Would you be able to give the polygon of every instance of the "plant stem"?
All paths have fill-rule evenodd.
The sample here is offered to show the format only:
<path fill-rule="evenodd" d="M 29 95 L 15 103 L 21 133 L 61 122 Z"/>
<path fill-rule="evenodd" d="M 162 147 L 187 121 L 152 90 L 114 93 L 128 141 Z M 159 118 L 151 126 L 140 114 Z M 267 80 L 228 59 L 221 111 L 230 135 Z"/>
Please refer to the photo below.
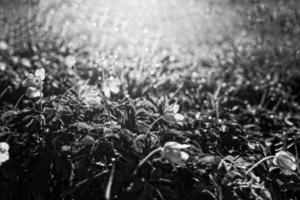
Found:
<path fill-rule="evenodd" d="M 106 189 L 105 195 L 105 199 L 108 200 L 112 199 L 111 198 L 111 190 L 113 182 L 113 180 L 115 172 L 116 166 L 114 162 L 112 168 L 112 169 L 110 174 Z"/>
<path fill-rule="evenodd" d="M 155 149 L 152 151 L 141 161 L 140 162 L 133 173 L 134 174 L 136 174 L 138 170 L 149 158 L 155 154 L 155 153 L 163 151 L 162 150 L 162 148 L 160 147 L 156 149 Z"/>
<path fill-rule="evenodd" d="M 267 94 L 268 91 L 266 90 L 264 90 L 264 92 L 262 96 L 258 107 L 261 108 L 262 108 L 265 102 L 265 101 Z"/>
<path fill-rule="evenodd" d="M 13 111 L 13 113 L 16 111 L 17 107 L 18 106 L 20 102 L 23 98 L 25 95 L 24 94 L 19 97 L 21 98 L 19 98 L 14 106 Z M 7 125 L 12 119 L 13 118 L 12 115 L 11 115 L 8 120 L 6 120 L 3 126 L 4 127 L 8 126 Z"/>
<path fill-rule="evenodd" d="M 102 97 L 103 95 L 103 100 L 108 114 L 109 118 L 109 122 L 112 123 L 112 119 L 110 110 L 109 109 L 108 104 L 106 100 L 106 98 L 103 94 Z"/>
<path fill-rule="evenodd" d="M 152 129 L 155 124 L 163 118 L 163 116 L 158 117 L 152 124 L 151 123 L 148 129 L 147 136 L 149 134 L 151 129 Z"/>
<path fill-rule="evenodd" d="M 75 88 L 73 87 L 70 88 L 64 92 L 59 101 L 56 107 L 55 111 L 57 112 L 58 109 L 60 104 L 61 104 L 62 99 L 64 98 L 67 93 L 73 89 Z"/>
<path fill-rule="evenodd" d="M 13 109 L 14 113 L 16 111 L 17 107 L 18 106 L 20 102 L 23 98 L 25 95 L 23 94 L 17 101 Z"/>
<path fill-rule="evenodd" d="M 299 157 L 297 143 L 295 139 L 294 139 L 293 143 L 294 143 L 295 152 L 296 156 L 296 161 L 298 172 L 298 174 L 300 174 L 299 161 Z"/>
<path fill-rule="evenodd" d="M 152 124 L 151 123 L 148 130 L 145 136 L 145 138 L 148 138 L 151 134 L 156 140 L 157 141 L 158 140 L 157 136 L 154 134 L 150 132 L 153 126 L 164 117 L 162 116 L 158 117 Z"/>
<path fill-rule="evenodd" d="M 209 176 L 215 186 L 217 190 L 218 200 L 223 200 L 223 194 L 222 189 L 219 185 L 215 180 L 215 177 L 214 179 L 213 175 L 210 174 Z"/>
<path fill-rule="evenodd" d="M 40 111 L 43 112 L 43 107 L 42 103 L 43 95 L 42 90 L 43 92 L 43 82 L 40 87 L 40 92 L 41 94 L 39 99 L 40 103 Z"/>
<path fill-rule="evenodd" d="M 250 169 L 246 171 L 246 174 L 250 173 L 250 172 L 260 164 L 265 161 L 269 159 L 271 159 L 275 157 L 276 156 L 269 156 L 262 158 L 262 159 L 252 166 Z"/>
<path fill-rule="evenodd" d="M 214 94 L 212 94 L 210 93 L 209 95 L 211 102 L 213 108 L 215 112 L 216 117 L 218 120 L 220 115 L 219 112 L 219 99 L 220 101 L 219 95 L 221 88 L 221 83 L 219 83 L 216 90 Z"/>
<path fill-rule="evenodd" d="M 7 87 L 1 92 L 0 97 L 1 98 L 2 98 L 8 90 L 10 88 L 8 87 Z"/>
<path fill-rule="evenodd" d="M 216 99 L 215 104 L 216 117 L 218 120 L 220 115 L 219 114 L 219 101 L 217 100 Z"/>

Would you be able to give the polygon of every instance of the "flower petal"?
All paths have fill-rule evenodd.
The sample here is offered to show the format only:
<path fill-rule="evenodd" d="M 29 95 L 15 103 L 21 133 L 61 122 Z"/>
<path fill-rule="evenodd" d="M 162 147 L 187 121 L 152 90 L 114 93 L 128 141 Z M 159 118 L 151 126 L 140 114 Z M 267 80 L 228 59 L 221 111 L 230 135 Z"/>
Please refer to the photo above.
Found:
<path fill-rule="evenodd" d="M 109 88 L 106 83 L 103 83 L 102 88 L 102 90 L 104 94 L 106 97 L 110 98 L 111 95 L 110 92 Z"/>
<path fill-rule="evenodd" d="M 181 155 L 181 159 L 184 160 L 188 160 L 189 156 L 186 152 L 181 151 L 180 153 Z"/>
<path fill-rule="evenodd" d="M 43 68 L 39 69 L 38 68 L 35 72 L 35 76 L 39 77 L 42 81 L 43 80 L 45 79 L 45 69 Z"/>
<path fill-rule="evenodd" d="M 42 95 L 41 91 L 33 87 L 29 87 L 28 89 L 27 87 L 26 94 L 29 98 L 35 98 L 43 96 Z"/>
<path fill-rule="evenodd" d="M 192 145 L 186 144 L 181 144 L 177 142 L 171 141 L 170 142 L 166 142 L 164 146 L 164 148 L 167 147 L 169 147 L 173 149 L 185 149 L 191 146 Z"/>
<path fill-rule="evenodd" d="M 0 156 L 0 167 L 2 164 L 3 163 L 9 160 L 9 154 L 7 153 L 1 153 Z"/>
<path fill-rule="evenodd" d="M 0 142 L 0 153 L 3 153 L 8 152 L 9 148 L 9 144 L 5 142 Z"/>
<path fill-rule="evenodd" d="M 165 112 L 172 113 L 177 113 L 179 110 L 180 106 L 176 103 L 175 103 L 173 104 L 172 104 L 165 109 Z"/>
<path fill-rule="evenodd" d="M 180 122 L 184 120 L 184 116 L 182 114 L 176 113 L 174 116 L 175 120 L 178 122 Z"/>
<path fill-rule="evenodd" d="M 111 85 L 109 89 L 109 90 L 115 94 L 119 93 L 120 89 L 119 86 L 115 85 Z"/>

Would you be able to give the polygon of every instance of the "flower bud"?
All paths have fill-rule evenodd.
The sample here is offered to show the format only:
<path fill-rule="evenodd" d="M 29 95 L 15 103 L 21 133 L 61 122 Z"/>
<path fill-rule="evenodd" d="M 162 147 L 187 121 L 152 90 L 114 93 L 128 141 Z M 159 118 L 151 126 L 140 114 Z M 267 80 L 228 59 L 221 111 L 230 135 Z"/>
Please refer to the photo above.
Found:
<path fill-rule="evenodd" d="M 280 151 L 275 154 L 275 158 L 273 159 L 273 163 L 279 167 L 284 174 L 288 175 L 295 174 L 295 172 L 297 168 L 297 163 L 295 158 L 291 153 L 284 151 Z"/>

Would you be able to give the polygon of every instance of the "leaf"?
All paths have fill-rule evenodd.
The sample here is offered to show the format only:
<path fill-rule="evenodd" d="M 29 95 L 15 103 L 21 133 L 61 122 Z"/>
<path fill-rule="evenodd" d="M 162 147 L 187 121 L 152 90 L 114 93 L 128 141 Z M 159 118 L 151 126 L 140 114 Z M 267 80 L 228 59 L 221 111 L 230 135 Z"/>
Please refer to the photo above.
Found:
<path fill-rule="evenodd" d="M 144 187 L 141 193 L 142 194 L 137 195 L 137 199 L 142 200 L 152 200 L 153 198 L 153 191 L 152 186 L 151 188 L 148 184 L 144 184 Z"/>
<path fill-rule="evenodd" d="M 71 163 L 67 158 L 59 156 L 58 156 L 56 157 L 55 158 L 55 163 L 56 171 L 61 175 L 64 180 L 69 182 L 71 185 L 74 178 L 74 172 L 75 168 L 74 164 Z"/>
<path fill-rule="evenodd" d="M 7 120 L 7 118 L 13 117 L 18 114 L 18 112 L 13 110 L 9 110 L 11 111 L 7 111 L 3 113 L 2 114 L 0 119 L 3 121 Z"/>
<path fill-rule="evenodd" d="M 198 159 L 198 163 L 202 165 L 217 166 L 218 166 L 221 160 L 222 159 L 218 156 L 212 155 L 207 155 Z"/>
<path fill-rule="evenodd" d="M 52 159 L 47 155 L 41 156 L 41 159 L 36 163 L 31 171 L 29 176 L 31 179 L 30 186 L 29 186 L 34 194 L 40 194 L 45 190 L 48 188 L 48 184 L 50 176 L 49 171 L 52 161 Z"/>
<path fill-rule="evenodd" d="M 81 131 L 82 130 L 90 130 L 93 128 L 90 126 L 85 122 L 76 122 L 68 126 L 71 128 L 75 128 Z"/>
<path fill-rule="evenodd" d="M 135 127 L 136 121 L 135 123 L 136 113 L 135 108 L 131 102 L 130 104 L 126 105 L 124 113 L 122 125 L 126 128 L 130 130 L 133 130 Z"/>
<path fill-rule="evenodd" d="M 96 140 L 91 136 L 89 135 L 84 136 L 83 138 L 79 140 L 78 144 L 83 145 L 90 145 L 94 144 Z"/>

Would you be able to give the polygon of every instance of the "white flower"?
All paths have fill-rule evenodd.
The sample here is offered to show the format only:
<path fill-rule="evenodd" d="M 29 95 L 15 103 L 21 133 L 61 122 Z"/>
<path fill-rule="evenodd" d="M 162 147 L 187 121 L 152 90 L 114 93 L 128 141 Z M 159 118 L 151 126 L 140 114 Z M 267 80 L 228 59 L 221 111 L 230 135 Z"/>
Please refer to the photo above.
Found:
<path fill-rule="evenodd" d="M 275 154 L 275 158 L 273 159 L 273 163 L 279 167 L 284 174 L 288 175 L 295 174 L 295 172 L 297 168 L 297 163 L 295 158 L 291 153 L 284 151 L 280 151 Z"/>
<path fill-rule="evenodd" d="M 180 122 L 184 120 L 184 116 L 181 114 L 177 113 L 173 115 L 174 118 L 176 122 Z"/>
<path fill-rule="evenodd" d="M 164 111 L 164 118 L 168 121 L 174 123 L 180 123 L 184 120 L 184 116 L 182 114 L 178 113 L 180 106 L 176 103 L 174 103 L 167 107 Z"/>
<path fill-rule="evenodd" d="M 76 61 L 75 57 L 70 55 L 65 58 L 65 63 L 68 68 L 71 68 L 75 65 Z"/>
<path fill-rule="evenodd" d="M 182 149 L 185 149 L 191 146 L 187 144 L 182 144 L 172 141 L 171 142 L 167 142 L 163 147 L 162 152 L 162 158 L 166 159 L 167 160 L 175 167 L 176 164 L 182 166 L 184 163 L 184 161 L 188 160 L 189 156 L 186 152 L 182 151 Z"/>
<path fill-rule="evenodd" d="M 28 78 L 25 79 L 22 83 L 23 86 L 29 88 L 29 87 L 33 87 L 39 89 L 40 89 L 43 83 L 43 81 L 45 78 L 45 71 L 42 67 L 41 69 L 36 70 L 34 76 L 33 74 L 29 74 Z"/>
<path fill-rule="evenodd" d="M 179 110 L 180 106 L 176 103 L 175 103 L 173 104 L 172 104 L 166 108 L 164 112 L 169 113 L 177 113 Z"/>
<path fill-rule="evenodd" d="M 111 92 L 112 93 L 116 94 L 120 92 L 120 89 L 121 83 L 120 79 L 112 77 L 111 75 L 109 78 L 103 81 L 102 86 L 102 90 L 105 96 L 109 98 L 111 96 Z"/>
<path fill-rule="evenodd" d="M 34 87 L 29 87 L 28 89 L 27 87 L 26 94 L 29 98 L 37 98 L 42 96 L 42 92 L 38 89 Z"/>
<path fill-rule="evenodd" d="M 36 88 L 40 88 L 41 84 L 42 84 L 40 79 L 32 74 L 29 74 L 28 78 L 26 79 L 22 82 L 22 86 L 27 88 L 32 87 Z"/>
<path fill-rule="evenodd" d="M 39 69 L 38 68 L 35 72 L 35 76 L 39 78 L 39 79 L 43 81 L 45 78 L 45 69 L 43 68 Z"/>
<path fill-rule="evenodd" d="M 3 163 L 9 160 L 9 145 L 5 142 L 0 142 L 0 167 L 2 164 Z"/>
<path fill-rule="evenodd" d="M 81 100 L 85 103 L 90 106 L 96 106 L 100 104 L 101 103 L 101 99 L 100 94 L 101 94 L 99 88 L 96 86 L 91 86 L 86 83 L 87 82 L 81 81 L 78 86 L 77 89 L 78 95 Z"/>

